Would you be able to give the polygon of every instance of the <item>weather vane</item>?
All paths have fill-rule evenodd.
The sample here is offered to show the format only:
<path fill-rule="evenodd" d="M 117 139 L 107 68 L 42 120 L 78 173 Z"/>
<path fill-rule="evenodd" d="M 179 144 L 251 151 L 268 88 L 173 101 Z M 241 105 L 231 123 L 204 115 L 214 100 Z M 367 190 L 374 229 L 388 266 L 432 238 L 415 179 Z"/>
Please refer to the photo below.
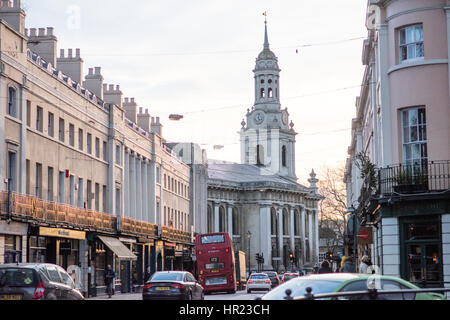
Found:
<path fill-rule="evenodd" d="M 263 16 L 265 16 L 265 24 L 267 24 L 267 12 L 265 12 L 264 11 Z"/>

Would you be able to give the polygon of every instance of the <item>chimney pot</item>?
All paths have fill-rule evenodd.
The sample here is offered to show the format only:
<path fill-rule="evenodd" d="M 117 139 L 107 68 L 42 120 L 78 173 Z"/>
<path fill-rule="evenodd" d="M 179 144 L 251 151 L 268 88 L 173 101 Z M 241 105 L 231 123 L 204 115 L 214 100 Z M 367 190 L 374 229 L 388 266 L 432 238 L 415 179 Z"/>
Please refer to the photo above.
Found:
<path fill-rule="evenodd" d="M 142 114 L 143 114 L 143 107 L 140 107 L 139 109 L 139 113 Z"/>
<path fill-rule="evenodd" d="M 60 49 L 60 58 L 64 58 L 65 54 L 65 50 L 64 49 Z"/>
<path fill-rule="evenodd" d="M 129 102 L 129 98 L 127 97 L 125 97 L 125 103 L 128 103 Z"/>
<path fill-rule="evenodd" d="M 114 86 L 115 85 L 111 84 L 109 86 L 109 91 L 114 91 Z"/>
<path fill-rule="evenodd" d="M 32 37 L 36 37 L 37 35 L 37 29 L 35 28 L 31 28 L 30 31 L 30 36 Z"/>
<path fill-rule="evenodd" d="M 80 56 L 80 48 L 76 48 L 76 57 L 79 58 Z"/>
<path fill-rule="evenodd" d="M 89 75 L 93 75 L 93 68 L 89 68 L 88 71 L 89 69 Z"/>
<path fill-rule="evenodd" d="M 48 27 L 47 30 L 47 35 L 49 36 L 53 36 L 54 32 L 54 28 L 52 27 Z"/>
<path fill-rule="evenodd" d="M 46 29 L 44 28 L 39 28 L 39 36 L 45 36 L 45 33 Z"/>
<path fill-rule="evenodd" d="M 71 58 L 73 57 L 73 50 L 72 49 L 68 49 L 68 57 Z"/>
<path fill-rule="evenodd" d="M 95 67 L 95 75 L 100 75 L 101 73 L 101 67 Z"/>

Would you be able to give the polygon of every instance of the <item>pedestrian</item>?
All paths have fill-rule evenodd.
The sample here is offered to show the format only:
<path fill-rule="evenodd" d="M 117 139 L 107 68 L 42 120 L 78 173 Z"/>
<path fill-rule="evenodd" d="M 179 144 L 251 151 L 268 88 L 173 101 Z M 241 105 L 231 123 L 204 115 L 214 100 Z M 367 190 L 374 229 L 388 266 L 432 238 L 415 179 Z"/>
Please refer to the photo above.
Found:
<path fill-rule="evenodd" d="M 369 266 L 373 265 L 372 264 L 369 257 L 370 256 L 364 255 L 362 258 L 361 262 L 359 266 L 359 273 L 364 274 L 366 274 Z"/>
<path fill-rule="evenodd" d="M 151 275 L 151 268 L 149 267 L 147 267 L 147 269 L 145 273 L 144 279 L 144 283 L 145 283 L 150 279 Z"/>
<path fill-rule="evenodd" d="M 332 273 L 332 269 L 330 268 L 329 264 L 330 263 L 326 260 L 322 262 L 321 266 L 318 271 L 317 273 L 320 274 L 328 273 Z"/>
<path fill-rule="evenodd" d="M 113 289 L 115 274 L 114 269 L 113 271 L 111 265 L 107 265 L 107 270 L 105 270 L 105 276 L 104 274 L 105 279 L 105 283 L 107 287 L 107 293 L 110 299 L 113 293 Z"/>
<path fill-rule="evenodd" d="M 356 267 L 353 261 L 353 255 L 346 257 L 345 261 L 341 269 L 341 272 L 346 273 L 356 273 Z"/>

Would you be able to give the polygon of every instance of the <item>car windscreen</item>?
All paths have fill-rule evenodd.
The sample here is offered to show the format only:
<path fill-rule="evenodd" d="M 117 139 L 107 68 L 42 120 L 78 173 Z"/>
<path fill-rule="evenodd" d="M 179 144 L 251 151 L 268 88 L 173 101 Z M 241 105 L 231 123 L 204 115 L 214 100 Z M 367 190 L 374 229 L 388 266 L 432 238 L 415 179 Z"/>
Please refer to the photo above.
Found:
<path fill-rule="evenodd" d="M 150 281 L 183 281 L 183 278 L 184 274 L 182 273 L 156 273 L 151 277 Z"/>
<path fill-rule="evenodd" d="M 296 280 L 294 279 L 279 286 L 273 290 L 262 297 L 263 300 L 283 300 L 286 296 L 286 290 L 289 289 L 292 291 L 291 297 L 300 297 L 305 295 L 307 287 L 312 287 L 312 294 L 329 293 L 334 292 L 339 286 L 343 282 L 339 281 L 310 279 L 305 279 L 299 278 Z"/>
<path fill-rule="evenodd" d="M 250 279 L 267 279 L 269 278 L 265 275 L 252 275 L 251 274 Z"/>
<path fill-rule="evenodd" d="M 36 286 L 37 280 L 36 274 L 33 269 L 25 268 L 0 268 L 0 288 L 7 286 L 10 287 L 32 287 Z"/>
<path fill-rule="evenodd" d="M 225 241 L 224 235 L 209 235 L 207 236 L 202 236 L 201 239 L 201 244 L 211 244 L 220 243 L 224 243 Z"/>

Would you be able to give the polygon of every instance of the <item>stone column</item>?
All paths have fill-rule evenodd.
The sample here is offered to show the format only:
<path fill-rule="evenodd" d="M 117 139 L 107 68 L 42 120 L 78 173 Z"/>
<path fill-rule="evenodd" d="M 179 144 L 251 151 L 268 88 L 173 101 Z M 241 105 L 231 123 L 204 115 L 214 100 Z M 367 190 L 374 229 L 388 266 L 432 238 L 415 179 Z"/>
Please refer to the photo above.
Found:
<path fill-rule="evenodd" d="M 302 263 L 303 265 L 306 261 L 306 211 L 304 205 L 303 207 L 302 205 L 300 213 L 301 215 L 300 221 L 301 219 L 301 234 L 302 252 Z"/>
<path fill-rule="evenodd" d="M 232 212 L 233 206 L 234 205 L 230 203 L 227 206 L 228 215 L 227 213 L 228 222 L 228 231 L 232 239 L 233 235 L 233 223 L 232 225 L 233 217 Z"/>
<path fill-rule="evenodd" d="M 125 148 L 124 170 L 124 217 L 129 217 L 130 215 L 130 150 L 127 148 Z"/>
<path fill-rule="evenodd" d="M 138 220 L 142 220 L 142 201 L 143 203 L 142 194 L 142 177 L 141 173 L 142 165 L 142 157 L 138 155 L 136 163 L 136 219 Z"/>
<path fill-rule="evenodd" d="M 305 227 L 309 228 L 309 234 L 308 238 L 309 242 L 310 260 L 310 263 L 314 261 L 313 257 L 314 253 L 313 250 L 314 238 L 313 227 L 313 223 L 314 215 L 309 211 L 308 210 L 306 214 L 309 216 L 308 222 L 309 220 L 309 225 Z"/>
<path fill-rule="evenodd" d="M 284 269 L 284 261 L 283 242 L 283 208 L 281 207 L 277 209 L 278 217 L 278 230 L 279 236 L 278 234 L 279 240 L 279 256 L 281 260 L 279 263 L 279 267 L 280 269 Z"/>
<path fill-rule="evenodd" d="M 0 150 L 0 191 L 7 191 L 7 183 L 5 183 L 5 179 L 7 178 L 6 173 L 6 160 L 5 162 L 6 157 L 5 150 L 6 152 L 5 141 L 5 134 L 4 129 L 6 109 L 7 101 L 5 97 L 2 101 L 5 101 L 0 108 L 0 122 L 2 125 L 0 129 L 0 141 L 1 145 Z M 0 71 L 0 91 L 4 96 L 7 91 L 5 80 L 5 74 Z M 0 255 L 0 264 L 3 263 L 1 259 L 3 259 L 3 255 Z M 0 237 L 0 242 L 2 238 L 4 238 Z"/>
<path fill-rule="evenodd" d="M 259 240 L 260 247 L 260 251 L 263 255 L 264 259 L 264 269 L 271 269 L 272 265 L 271 244 L 271 220 L 270 218 L 271 210 L 270 206 L 262 206 L 259 210 L 259 228 L 260 226 L 259 235 L 260 239 Z"/>
<path fill-rule="evenodd" d="M 316 262 L 318 263 L 319 261 L 319 222 L 318 211 L 319 210 L 315 209 L 313 214 L 314 216 L 315 225 L 314 228 L 315 240 L 315 244 L 314 248 L 315 250 L 314 257 Z"/>
<path fill-rule="evenodd" d="M 294 220 L 295 222 L 294 215 L 294 207 L 291 207 L 290 210 L 290 247 L 292 252 L 295 253 L 295 235 L 295 231 Z M 296 256 L 295 258 L 297 258 Z"/>
<path fill-rule="evenodd" d="M 136 218 L 136 165 L 135 152 L 131 151 L 130 166 L 130 214 L 129 216 L 134 219 Z"/>
<path fill-rule="evenodd" d="M 156 198 L 155 193 L 156 189 L 155 168 L 155 164 L 154 160 L 150 160 L 148 164 L 148 179 L 147 184 L 148 182 L 147 190 L 148 194 L 149 222 L 152 223 L 157 224 L 157 220 L 156 215 L 157 217 L 156 208 Z"/>
<path fill-rule="evenodd" d="M 26 120 L 27 110 L 27 102 L 26 104 L 27 93 L 26 78 L 24 77 L 25 84 L 20 88 L 20 99 L 18 99 L 17 108 L 17 115 L 21 117 L 22 122 L 21 126 L 20 141 L 20 150 L 19 155 L 18 168 L 20 168 L 19 174 L 17 174 L 18 180 L 17 187 L 18 185 L 18 192 L 22 194 L 26 194 L 26 161 L 27 139 L 27 124 Z M 0 140 L 3 144 L 5 140 Z"/>
<path fill-rule="evenodd" d="M 216 202 L 212 202 L 214 203 L 214 232 L 219 232 L 219 211 L 220 203 Z"/>
<path fill-rule="evenodd" d="M 149 222 L 149 215 L 148 196 L 148 189 L 147 191 L 148 185 L 148 160 L 144 159 L 142 163 L 142 220 L 146 222 Z"/>

